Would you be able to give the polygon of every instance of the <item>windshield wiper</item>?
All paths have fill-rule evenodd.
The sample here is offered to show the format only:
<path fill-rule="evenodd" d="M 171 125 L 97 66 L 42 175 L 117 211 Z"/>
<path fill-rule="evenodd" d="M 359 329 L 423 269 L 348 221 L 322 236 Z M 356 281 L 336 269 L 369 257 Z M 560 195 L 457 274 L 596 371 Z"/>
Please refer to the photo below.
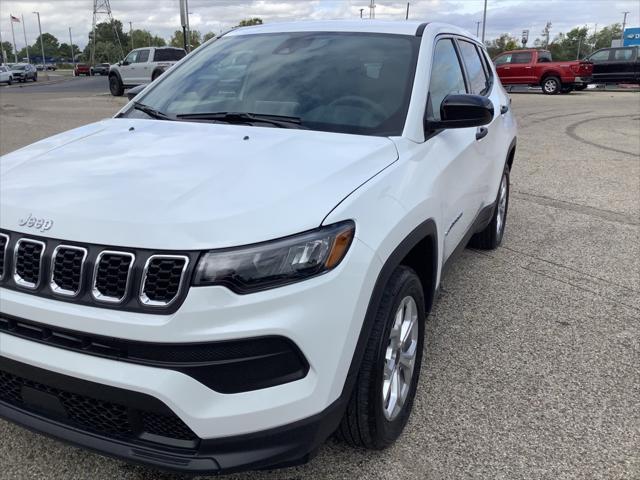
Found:
<path fill-rule="evenodd" d="M 177 114 L 176 117 L 182 120 L 203 120 L 218 121 L 226 123 L 239 124 L 267 123 L 282 128 L 303 128 L 299 117 L 264 114 L 241 112 L 213 112 L 211 113 L 199 113 Z"/>
<path fill-rule="evenodd" d="M 163 120 L 172 120 L 172 118 L 165 114 L 146 105 L 139 102 L 134 102 L 134 109 L 139 110 L 143 112 L 149 116 L 156 119 Z"/>

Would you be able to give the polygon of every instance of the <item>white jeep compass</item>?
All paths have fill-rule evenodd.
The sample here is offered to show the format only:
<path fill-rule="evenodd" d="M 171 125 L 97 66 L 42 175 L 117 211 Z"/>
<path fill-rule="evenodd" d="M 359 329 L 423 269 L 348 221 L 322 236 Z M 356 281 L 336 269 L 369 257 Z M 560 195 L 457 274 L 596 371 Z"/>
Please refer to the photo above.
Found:
<path fill-rule="evenodd" d="M 375 449 L 387 447 L 399 437 L 410 414 L 420 371 L 425 321 L 448 263 L 470 241 L 475 248 L 495 249 L 503 239 L 509 194 L 509 174 L 515 153 L 516 127 L 509 100 L 480 41 L 450 25 L 403 22 L 358 21 L 275 24 L 236 30 L 199 48 L 147 88 L 114 117 L 33 144 L 1 158 L 0 317 L 0 417 L 68 442 L 132 461 L 185 472 L 225 472 L 290 465 L 307 460 L 334 431 L 348 444 Z"/>

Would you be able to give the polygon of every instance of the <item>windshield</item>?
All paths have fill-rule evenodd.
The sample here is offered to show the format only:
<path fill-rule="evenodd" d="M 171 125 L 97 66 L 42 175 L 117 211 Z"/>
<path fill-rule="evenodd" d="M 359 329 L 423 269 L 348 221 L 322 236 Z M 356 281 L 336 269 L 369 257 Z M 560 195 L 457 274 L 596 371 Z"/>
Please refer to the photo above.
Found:
<path fill-rule="evenodd" d="M 26 69 L 26 65 L 16 65 L 11 67 L 11 69 L 15 71 L 25 70 Z"/>
<path fill-rule="evenodd" d="M 337 132 L 376 135 L 400 135 L 403 129 L 410 96 L 420 38 L 411 36 L 364 33 L 336 33 L 314 32 L 240 35 L 223 37 L 195 52 L 191 58 L 170 73 L 137 102 L 171 118 L 187 115 L 228 112 L 280 116 L 299 119 L 299 128 Z M 131 109 L 124 116 L 149 118 L 139 110 Z M 201 114 L 199 121 L 207 121 Z"/>

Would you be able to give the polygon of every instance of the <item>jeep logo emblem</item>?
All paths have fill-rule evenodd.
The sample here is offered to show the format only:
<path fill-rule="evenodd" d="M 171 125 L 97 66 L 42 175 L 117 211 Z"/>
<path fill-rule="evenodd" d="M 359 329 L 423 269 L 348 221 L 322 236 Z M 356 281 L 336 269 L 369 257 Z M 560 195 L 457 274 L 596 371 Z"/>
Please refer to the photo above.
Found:
<path fill-rule="evenodd" d="M 20 226 L 25 226 L 29 228 L 34 228 L 43 232 L 47 231 L 51 229 L 53 225 L 53 220 L 34 217 L 31 213 L 25 218 L 19 219 L 18 224 Z"/>

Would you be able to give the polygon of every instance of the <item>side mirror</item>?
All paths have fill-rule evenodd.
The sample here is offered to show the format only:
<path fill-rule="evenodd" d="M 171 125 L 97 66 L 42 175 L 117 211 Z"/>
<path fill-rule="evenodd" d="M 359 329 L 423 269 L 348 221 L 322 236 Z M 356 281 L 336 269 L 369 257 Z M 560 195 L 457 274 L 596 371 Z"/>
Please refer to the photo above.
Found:
<path fill-rule="evenodd" d="M 425 125 L 431 130 L 458 128 L 478 127 L 488 124 L 492 121 L 494 114 L 494 106 L 489 98 L 478 95 L 466 94 L 450 94 L 444 98 L 440 107 L 441 120 L 437 121 L 430 121 L 425 119 Z"/>
<path fill-rule="evenodd" d="M 144 84 L 140 85 L 128 90 L 126 94 L 129 101 L 136 97 L 136 96 L 148 85 Z"/>
<path fill-rule="evenodd" d="M 129 62 L 125 60 L 121 60 L 123 61 L 119 62 L 119 66 L 124 66 L 129 65 Z"/>

